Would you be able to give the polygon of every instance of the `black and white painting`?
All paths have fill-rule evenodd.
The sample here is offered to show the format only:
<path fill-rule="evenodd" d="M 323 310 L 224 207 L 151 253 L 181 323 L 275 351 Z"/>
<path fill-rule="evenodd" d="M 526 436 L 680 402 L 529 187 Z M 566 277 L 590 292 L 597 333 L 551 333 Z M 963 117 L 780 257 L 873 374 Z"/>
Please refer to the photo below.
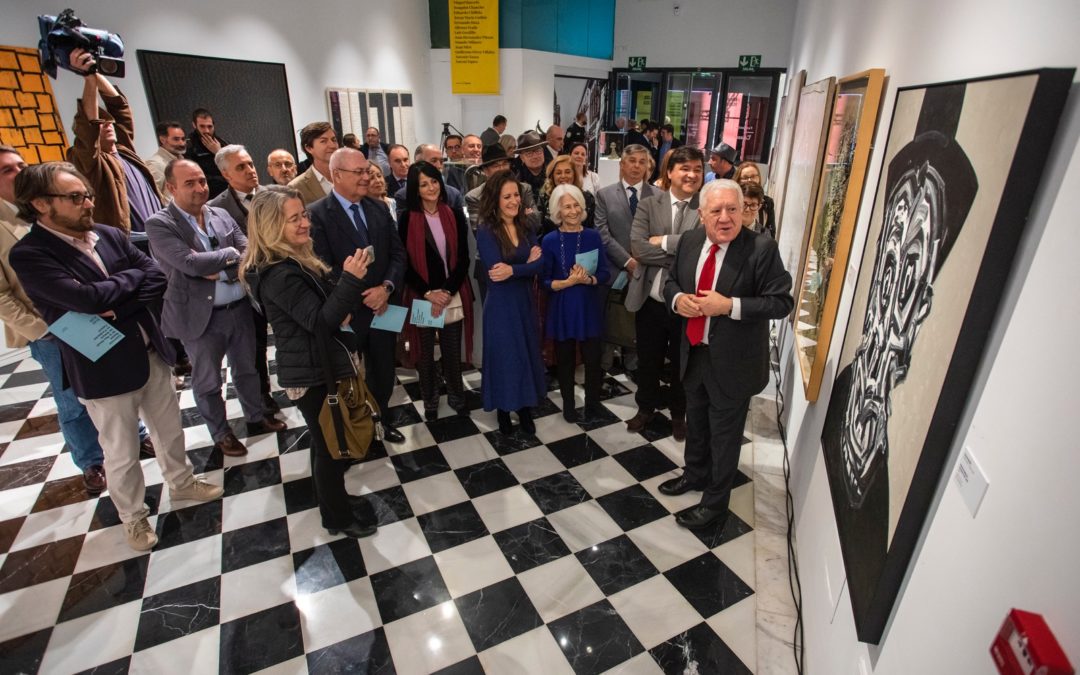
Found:
<path fill-rule="evenodd" d="M 922 529 L 956 432 L 1012 263 L 1072 79 L 1072 70 L 1046 70 L 899 89 L 845 339 L 821 438 L 859 640 L 876 644 L 881 638 Z"/>

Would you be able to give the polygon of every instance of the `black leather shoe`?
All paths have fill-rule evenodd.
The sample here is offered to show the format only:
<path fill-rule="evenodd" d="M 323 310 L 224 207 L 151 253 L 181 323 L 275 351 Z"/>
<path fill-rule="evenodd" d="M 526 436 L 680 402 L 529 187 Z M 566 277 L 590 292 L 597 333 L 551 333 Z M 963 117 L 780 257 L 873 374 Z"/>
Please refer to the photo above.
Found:
<path fill-rule="evenodd" d="M 518 411 L 519 426 L 523 432 L 529 435 L 535 435 L 536 429 L 534 421 L 532 416 L 532 412 L 530 408 L 523 408 Z"/>
<path fill-rule="evenodd" d="M 676 514 L 676 523 L 685 528 L 693 530 L 712 528 L 721 529 L 727 521 L 729 510 L 712 509 L 702 505 L 698 505 Z"/>
<path fill-rule="evenodd" d="M 693 490 L 702 490 L 700 486 L 688 480 L 684 474 L 665 481 L 658 485 L 658 489 L 661 494 L 669 496 L 678 496 Z"/>
<path fill-rule="evenodd" d="M 506 435 L 512 434 L 513 430 L 513 426 L 510 413 L 506 411 L 498 410 L 497 413 L 498 427 L 501 434 Z"/>
<path fill-rule="evenodd" d="M 396 443 L 402 443 L 406 440 L 401 432 L 385 422 L 381 425 L 383 426 L 383 440 L 387 442 Z"/>
<path fill-rule="evenodd" d="M 271 416 L 266 416 L 263 421 L 254 423 L 248 422 L 246 425 L 247 435 L 250 436 L 279 432 L 287 429 L 286 423 Z"/>
<path fill-rule="evenodd" d="M 327 528 L 329 533 L 333 535 L 343 534 L 347 537 L 358 539 L 374 535 L 378 528 L 373 524 L 363 524 L 354 522 L 341 529 Z"/>

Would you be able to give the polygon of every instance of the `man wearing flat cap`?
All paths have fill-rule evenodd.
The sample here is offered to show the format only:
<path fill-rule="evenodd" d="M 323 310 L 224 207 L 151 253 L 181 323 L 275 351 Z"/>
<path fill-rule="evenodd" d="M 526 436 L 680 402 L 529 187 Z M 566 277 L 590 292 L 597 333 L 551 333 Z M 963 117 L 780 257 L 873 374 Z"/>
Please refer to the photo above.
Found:
<path fill-rule="evenodd" d="M 545 151 L 546 142 L 536 131 L 529 131 L 518 136 L 516 149 L 517 161 L 516 173 L 519 181 L 530 186 L 534 194 L 539 194 L 546 178 L 544 170 L 547 162 Z"/>

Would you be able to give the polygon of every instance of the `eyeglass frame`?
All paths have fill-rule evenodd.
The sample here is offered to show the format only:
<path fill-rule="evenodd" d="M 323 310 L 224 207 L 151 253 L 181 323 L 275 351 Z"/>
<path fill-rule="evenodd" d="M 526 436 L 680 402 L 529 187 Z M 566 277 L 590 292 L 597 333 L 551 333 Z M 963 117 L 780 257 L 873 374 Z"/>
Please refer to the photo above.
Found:
<path fill-rule="evenodd" d="M 87 200 L 94 201 L 96 197 L 96 193 L 92 190 L 88 190 L 83 192 L 74 192 L 65 194 L 51 193 L 44 193 L 44 196 L 55 198 L 63 198 L 68 200 L 75 206 L 80 206 L 86 202 Z"/>

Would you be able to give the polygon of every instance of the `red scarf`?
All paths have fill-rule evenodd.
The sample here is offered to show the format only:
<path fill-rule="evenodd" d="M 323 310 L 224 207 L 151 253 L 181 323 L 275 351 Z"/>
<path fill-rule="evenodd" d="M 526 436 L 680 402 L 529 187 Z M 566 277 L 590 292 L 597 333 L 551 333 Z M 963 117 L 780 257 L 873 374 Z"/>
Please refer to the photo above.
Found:
<path fill-rule="evenodd" d="M 428 222 L 424 211 L 409 211 L 406 246 L 410 265 L 425 282 L 429 282 L 429 271 L 427 267 L 427 250 L 426 237 Z M 447 204 L 440 202 L 438 208 L 438 214 L 446 243 L 448 264 L 447 269 L 452 270 L 456 267 L 459 255 L 467 255 L 467 251 L 458 252 L 458 226 L 456 217 Z M 473 350 L 473 300 L 470 283 L 467 274 L 459 289 L 464 310 L 465 362 L 470 364 Z M 415 325 L 405 322 L 404 335 L 409 347 L 406 351 L 402 364 L 409 368 L 415 368 L 419 351 L 419 331 Z M 411 310 L 412 301 L 420 297 L 407 285 L 404 294 L 405 307 Z"/>

